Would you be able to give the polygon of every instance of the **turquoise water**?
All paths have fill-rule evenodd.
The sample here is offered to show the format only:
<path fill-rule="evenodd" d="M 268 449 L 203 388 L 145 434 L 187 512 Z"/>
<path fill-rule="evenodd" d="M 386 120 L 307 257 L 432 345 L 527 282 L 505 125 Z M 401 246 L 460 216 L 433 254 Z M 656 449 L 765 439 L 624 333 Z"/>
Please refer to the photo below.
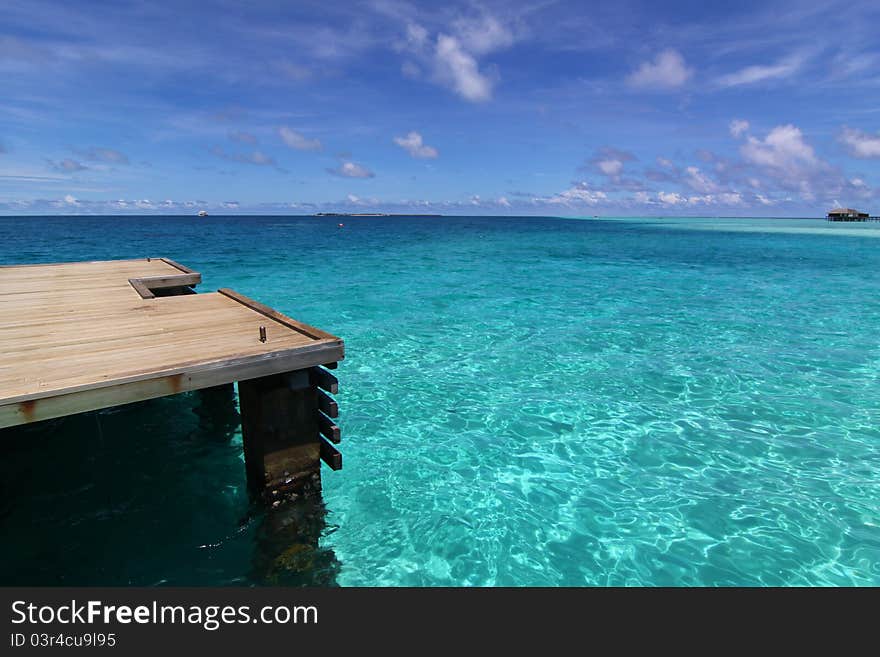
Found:
<path fill-rule="evenodd" d="M 879 585 L 880 579 L 880 246 L 880 225 L 833 226 L 814 220 L 569 220 L 546 218 L 345 219 L 292 217 L 180 218 L 0 218 L 0 259 L 3 263 L 167 256 L 203 272 L 205 290 L 229 286 L 345 338 L 348 356 L 338 369 L 345 469 L 324 474 L 324 504 L 267 512 L 247 500 L 235 408 L 209 408 L 198 394 L 184 395 L 7 431 L 2 437 L 0 583 L 93 584 L 541 585 Z"/>

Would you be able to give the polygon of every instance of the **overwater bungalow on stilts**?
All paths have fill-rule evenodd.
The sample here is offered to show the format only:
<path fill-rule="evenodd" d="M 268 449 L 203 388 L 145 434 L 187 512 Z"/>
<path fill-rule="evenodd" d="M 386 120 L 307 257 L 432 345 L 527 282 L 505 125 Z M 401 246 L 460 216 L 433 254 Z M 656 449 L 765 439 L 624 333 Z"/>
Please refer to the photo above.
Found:
<path fill-rule="evenodd" d="M 830 210 L 827 214 L 827 221 L 844 222 L 880 221 L 880 217 L 876 216 L 870 216 L 869 213 L 850 208 L 838 208 Z"/>

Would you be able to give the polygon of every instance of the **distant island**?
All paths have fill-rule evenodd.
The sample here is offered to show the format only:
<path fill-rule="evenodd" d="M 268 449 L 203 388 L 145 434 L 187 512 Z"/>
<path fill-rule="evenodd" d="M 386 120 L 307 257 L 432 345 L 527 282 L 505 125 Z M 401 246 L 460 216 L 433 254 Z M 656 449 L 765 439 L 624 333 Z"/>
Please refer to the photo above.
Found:
<path fill-rule="evenodd" d="M 328 217 L 401 217 L 405 216 L 424 217 L 441 217 L 444 215 L 438 214 L 422 214 L 394 213 L 347 213 L 325 212 L 314 213 L 313 216 Z"/>

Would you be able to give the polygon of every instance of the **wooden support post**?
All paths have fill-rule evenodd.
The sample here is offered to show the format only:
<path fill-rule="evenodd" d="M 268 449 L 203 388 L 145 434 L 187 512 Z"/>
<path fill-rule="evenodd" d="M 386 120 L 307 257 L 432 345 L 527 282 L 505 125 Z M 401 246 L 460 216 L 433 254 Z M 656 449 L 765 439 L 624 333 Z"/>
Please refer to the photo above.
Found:
<path fill-rule="evenodd" d="M 252 488 L 274 504 L 304 494 L 318 494 L 321 488 L 320 471 L 321 438 L 319 433 L 317 392 L 308 377 L 289 373 L 242 381 L 238 383 L 245 457 L 249 483 Z"/>

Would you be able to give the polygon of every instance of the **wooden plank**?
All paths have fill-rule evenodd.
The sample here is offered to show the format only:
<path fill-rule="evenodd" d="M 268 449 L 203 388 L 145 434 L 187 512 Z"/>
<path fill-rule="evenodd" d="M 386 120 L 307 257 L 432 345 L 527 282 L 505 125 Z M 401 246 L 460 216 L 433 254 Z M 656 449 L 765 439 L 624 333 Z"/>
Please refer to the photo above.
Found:
<path fill-rule="evenodd" d="M 319 409 L 326 415 L 331 418 L 334 418 L 338 417 L 338 405 L 335 400 L 322 390 L 318 390 L 318 401 Z"/>
<path fill-rule="evenodd" d="M 162 257 L 161 260 L 173 267 L 185 273 L 198 273 L 193 270 L 185 266 L 180 264 L 175 261 L 165 257 Z"/>
<path fill-rule="evenodd" d="M 276 321 L 302 333 L 314 339 L 335 339 L 335 336 L 314 327 L 292 319 L 273 309 L 236 292 L 227 288 L 220 288 L 218 292 L 241 303 L 246 306 Z"/>
<path fill-rule="evenodd" d="M 333 443 L 338 444 L 341 442 L 341 428 L 335 424 L 325 415 L 321 412 L 317 412 L 318 426 L 320 433 Z"/>
<path fill-rule="evenodd" d="M 51 267 L 60 267 L 58 266 L 68 267 L 72 265 L 98 265 L 111 264 L 115 266 L 127 263 L 138 263 L 149 262 L 153 258 L 137 258 L 133 259 L 108 260 L 100 261 L 74 261 L 47 263 L 36 263 L 0 265 L 0 269 L 15 269 L 28 268 Z"/>
<path fill-rule="evenodd" d="M 203 373 L 207 374 L 213 382 L 199 385 L 189 389 L 259 377 L 268 374 L 307 368 L 334 351 L 339 352 L 342 347 L 333 343 L 316 343 L 279 351 L 260 352 L 242 356 L 233 354 L 208 362 L 201 361 L 185 362 L 157 371 L 131 370 L 127 375 L 97 383 L 91 382 L 70 386 L 57 393 L 34 392 L 0 399 L 0 404 L 14 404 L 53 396 L 55 394 L 68 394 L 95 389 L 100 389 L 157 378 L 180 376 L 187 378 Z"/>
<path fill-rule="evenodd" d="M 201 283 L 201 275 L 198 273 L 182 274 L 178 274 L 165 276 L 153 276 L 140 278 L 139 280 L 150 289 L 157 289 L 171 287 L 196 285 Z"/>
<path fill-rule="evenodd" d="M 131 285 L 140 296 L 144 299 L 152 299 L 156 297 L 144 283 L 142 279 L 128 279 Z"/>
<path fill-rule="evenodd" d="M 256 378 L 338 361 L 344 357 L 344 344 L 338 337 L 293 320 L 234 292 L 161 296 L 150 290 L 188 288 L 201 280 L 200 274 L 168 259 L 137 259 L 131 260 L 0 267 L 0 428 L 199 388 Z M 259 342 L 259 327 L 266 326 L 266 343 Z"/>
<path fill-rule="evenodd" d="M 234 366 L 228 361 L 223 361 L 206 366 L 153 377 L 134 376 L 123 382 L 112 381 L 101 387 L 84 387 L 73 392 L 48 396 L 30 395 L 31 399 L 9 402 L 3 399 L 0 405 L 0 428 L 115 406 L 129 403 L 238 381 L 243 381 L 306 367 L 309 361 L 321 358 L 320 352 L 305 352 L 293 350 L 285 356 L 261 355 L 238 360 Z"/>
<path fill-rule="evenodd" d="M 338 394 L 338 379 L 321 367 L 313 367 L 310 371 L 310 379 L 314 385 L 332 394 Z"/>
<path fill-rule="evenodd" d="M 323 462 L 329 466 L 332 470 L 337 471 L 342 469 L 342 455 L 335 447 L 322 437 L 320 441 L 320 457 Z"/>

